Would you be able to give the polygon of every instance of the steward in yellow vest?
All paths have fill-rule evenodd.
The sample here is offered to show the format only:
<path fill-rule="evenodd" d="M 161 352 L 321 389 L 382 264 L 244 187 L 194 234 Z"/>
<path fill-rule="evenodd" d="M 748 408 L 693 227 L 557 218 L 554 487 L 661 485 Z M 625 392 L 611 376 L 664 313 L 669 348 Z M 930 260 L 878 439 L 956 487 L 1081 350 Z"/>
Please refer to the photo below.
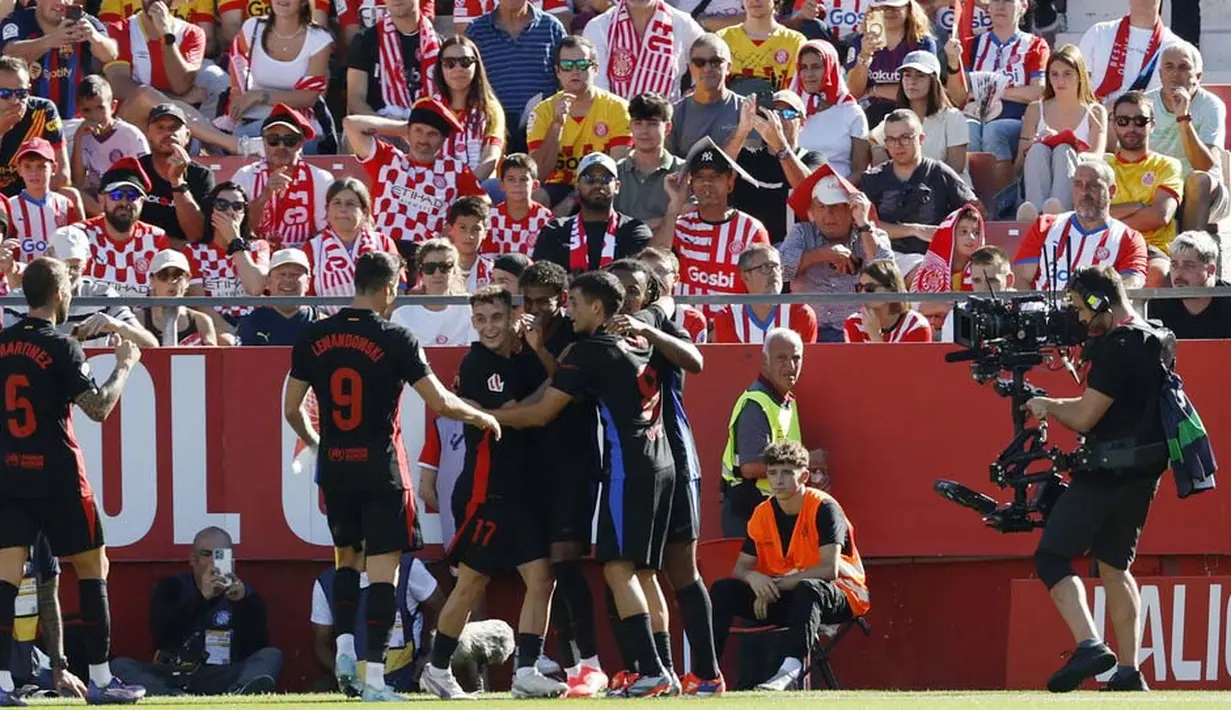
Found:
<path fill-rule="evenodd" d="M 777 673 L 757 687 L 763 690 L 785 690 L 795 687 L 804 670 L 803 661 L 815 643 L 821 626 L 843 622 L 867 613 L 870 603 L 865 573 L 855 541 L 854 528 L 835 499 L 822 491 L 805 486 L 809 476 L 809 451 L 797 441 L 783 440 L 769 444 L 763 455 L 772 496 L 757 507 L 748 524 L 743 548 L 736 562 L 732 577 L 715 582 L 711 594 L 714 613 L 715 646 L 720 658 L 731 626 L 737 618 L 786 627 L 792 633 L 787 655 Z"/>

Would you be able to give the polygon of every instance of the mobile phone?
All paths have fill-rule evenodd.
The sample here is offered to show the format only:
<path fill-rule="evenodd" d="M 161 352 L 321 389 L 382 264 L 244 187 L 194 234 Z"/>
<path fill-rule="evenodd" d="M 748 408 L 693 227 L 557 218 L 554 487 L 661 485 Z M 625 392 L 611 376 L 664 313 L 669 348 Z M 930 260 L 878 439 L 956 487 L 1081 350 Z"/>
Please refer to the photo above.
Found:
<path fill-rule="evenodd" d="M 71 5 L 66 9 L 65 16 L 69 21 L 74 22 L 80 21 L 84 14 L 84 8 L 78 5 Z"/>
<path fill-rule="evenodd" d="M 232 549 L 226 548 L 213 550 L 213 558 L 214 566 L 218 574 L 229 581 L 234 575 Z"/>

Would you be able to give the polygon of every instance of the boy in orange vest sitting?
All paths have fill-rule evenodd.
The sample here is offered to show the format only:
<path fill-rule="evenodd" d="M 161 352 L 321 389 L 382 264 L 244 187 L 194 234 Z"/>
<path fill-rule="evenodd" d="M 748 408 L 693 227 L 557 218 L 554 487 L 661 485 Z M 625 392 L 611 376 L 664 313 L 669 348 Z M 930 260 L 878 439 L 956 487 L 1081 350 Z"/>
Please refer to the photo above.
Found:
<path fill-rule="evenodd" d="M 733 571 L 733 577 L 716 581 L 711 592 L 716 650 L 720 659 L 731 626 L 736 617 L 789 628 L 793 635 L 788 653 L 779 670 L 757 689 L 782 691 L 794 688 L 805 670 L 803 661 L 816 641 L 821 625 L 840 623 L 865 614 L 870 606 L 864 569 L 855 542 L 854 528 L 835 499 L 822 491 L 805 486 L 810 476 L 809 451 L 797 441 L 781 440 L 768 445 L 762 456 L 773 495 L 757 506 L 748 524 L 744 544 Z"/>

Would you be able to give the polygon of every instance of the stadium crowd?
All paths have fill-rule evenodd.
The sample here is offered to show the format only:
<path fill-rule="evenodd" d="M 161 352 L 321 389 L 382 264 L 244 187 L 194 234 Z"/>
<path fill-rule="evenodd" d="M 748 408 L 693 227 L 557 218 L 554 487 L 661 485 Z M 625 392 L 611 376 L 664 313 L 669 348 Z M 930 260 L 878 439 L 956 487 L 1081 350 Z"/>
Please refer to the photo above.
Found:
<path fill-rule="evenodd" d="M 951 304 L 912 303 L 910 293 L 1062 288 L 1080 267 L 1114 266 L 1129 286 L 1223 286 L 1216 224 L 1231 216 L 1224 161 L 1226 106 L 1202 85 L 1203 56 L 1161 22 L 1159 0 L 1121 0 L 1123 19 L 1092 26 L 1077 45 L 1052 46 L 1044 36 L 1056 17 L 1053 3 L 1022 0 L 682 0 L 458 0 L 451 12 L 429 0 L 91 1 L 16 0 L 0 26 L 0 275 L 0 295 L 20 293 L 26 265 L 47 254 L 67 262 L 75 296 L 356 296 L 356 267 L 363 255 L 382 251 L 401 259 L 401 293 L 470 296 L 472 305 L 401 305 L 390 316 L 428 346 L 470 346 L 511 292 L 537 324 L 518 334 L 537 352 L 564 305 L 570 276 L 607 268 L 647 307 L 666 297 L 663 317 L 686 342 L 764 344 L 765 368 L 733 412 L 727 478 L 736 495 L 724 511 L 723 531 L 749 533 L 733 579 L 720 580 L 703 604 L 680 603 L 687 627 L 710 626 L 711 658 L 676 690 L 709 695 L 726 688 L 716 666 L 732 618 L 769 619 L 807 630 L 765 688 L 792 688 L 820 626 L 850 621 L 867 610 L 867 590 L 849 522 L 833 500 L 805 491 L 805 471 L 824 467 L 824 451 L 789 446 L 790 391 L 806 344 L 951 340 Z M 154 692 L 267 692 L 282 660 L 268 645 L 262 601 L 233 576 L 224 581 L 197 555 L 231 545 L 210 529 L 194 547 L 193 570 L 157 588 L 159 650 L 221 658 L 208 633 L 176 620 L 229 603 L 252 628 L 233 652 L 251 665 L 194 681 L 131 661 L 124 672 Z M 182 308 L 73 305 L 63 325 L 85 344 L 288 346 L 335 308 L 300 305 Z M 406 557 L 386 673 L 395 690 L 407 688 L 426 660 L 419 651 L 442 614 L 455 648 L 466 623 L 418 561 Z M 800 582 L 768 591 L 794 560 L 760 558 L 794 519 L 859 575 L 845 595 Z M 458 472 L 462 425 L 439 418 L 421 458 L 423 497 L 445 513 L 446 540 L 454 531 L 448 503 Z M 1183 338 L 1231 338 L 1231 306 L 1223 298 L 1161 301 L 1149 310 Z M 887 293 L 884 302 L 675 307 L 670 295 L 779 294 Z M 332 580 L 323 578 L 312 591 L 317 658 L 333 673 L 335 624 Z M 565 688 L 595 691 L 593 637 L 575 639 Z M 554 545 L 533 581 L 549 586 L 522 615 L 545 614 L 552 576 L 581 555 Z M 696 593 L 696 565 L 673 560 L 670 537 L 661 565 L 681 601 Z M 991 226 L 1008 221 L 1025 231 L 1013 255 L 997 244 Z M 663 614 L 653 618 L 655 648 L 630 650 L 669 663 Z M 220 182 L 201 158 L 229 155 L 246 162 Z M 971 183 L 973 155 L 989 156 L 994 190 Z M 314 156 L 354 156 L 356 175 L 334 175 Z M 431 673 L 445 673 L 451 658 L 433 649 Z M 5 326 L 24 317 L 21 305 L 5 304 Z"/>

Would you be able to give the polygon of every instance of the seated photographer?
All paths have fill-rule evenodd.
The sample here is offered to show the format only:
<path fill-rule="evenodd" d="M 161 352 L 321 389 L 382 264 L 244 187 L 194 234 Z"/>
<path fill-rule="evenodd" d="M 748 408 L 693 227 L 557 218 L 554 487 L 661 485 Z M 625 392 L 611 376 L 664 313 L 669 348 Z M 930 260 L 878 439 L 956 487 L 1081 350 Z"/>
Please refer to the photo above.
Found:
<path fill-rule="evenodd" d="M 844 338 L 847 343 L 879 343 L 932 342 L 932 329 L 926 318 L 919 312 L 910 308 L 905 300 L 863 303 L 860 310 L 850 315 L 844 323 Z M 884 259 L 868 263 L 860 271 L 856 287 L 856 293 L 906 293 L 907 289 L 901 274 L 894 260 Z"/>
<path fill-rule="evenodd" d="M 771 492 L 762 455 L 770 444 L 783 440 L 802 441 L 793 389 L 802 371 L 804 349 L 802 340 L 796 331 L 776 326 L 765 334 L 760 370 L 756 381 L 743 392 L 734 405 L 728 428 L 728 442 L 723 457 L 723 504 L 721 521 L 723 537 L 741 537 L 754 511 Z M 823 471 L 826 466 L 826 454 L 822 449 L 811 451 L 811 468 Z"/>
<path fill-rule="evenodd" d="M 228 532 L 216 527 L 209 527 L 198 532 L 194 539 L 189 572 L 160 580 L 153 591 L 150 603 L 150 626 L 156 652 L 153 664 L 122 658 L 113 661 L 114 671 L 143 684 L 150 696 L 184 695 L 262 694 L 274 692 L 282 665 L 282 651 L 270 646 L 265 604 L 259 595 L 234 574 L 231 554 L 232 542 Z"/>
<path fill-rule="evenodd" d="M 408 552 L 400 557 L 396 598 L 398 603 L 385 657 L 385 678 L 387 686 L 398 692 L 408 692 L 418 687 L 418 676 L 422 669 L 422 661 L 426 659 L 426 641 L 435 630 L 437 616 L 445 600 L 433 576 L 419 559 Z M 319 576 L 313 586 L 310 622 L 313 633 L 313 652 L 317 662 L 329 672 L 327 679 L 331 688 L 336 689 L 333 608 L 333 581 L 336 568 L 330 567 Z M 360 573 L 360 593 L 357 618 L 364 618 L 369 586 L 367 571 Z M 366 629 L 364 624 L 357 624 L 354 644 L 359 648 L 366 648 Z M 361 667 L 358 673 L 365 674 L 366 670 Z"/>
<path fill-rule="evenodd" d="M 1014 291 L 1014 278 L 1009 257 L 1001 247 L 993 245 L 979 247 L 970 257 L 970 290 L 977 293 L 1000 293 Z M 949 343 L 954 341 L 954 316 L 951 308 L 945 318 L 938 341 Z"/>
<path fill-rule="evenodd" d="M 854 528 L 835 498 L 807 485 L 811 463 L 809 452 L 797 441 L 785 440 L 774 442 L 765 449 L 763 461 L 773 496 L 759 504 L 747 525 L 743 546 L 730 578 L 718 580 L 712 585 L 713 625 L 716 650 L 720 659 L 733 621 L 738 618 L 788 627 L 790 647 L 778 671 L 756 689 L 779 691 L 795 688 L 805 669 L 804 665 L 823 625 L 840 623 L 867 613 L 870 603 L 864 569 L 855 542 Z"/>
<path fill-rule="evenodd" d="M 1089 366 L 1084 393 L 1078 398 L 1034 397 L 1023 407 L 1039 421 L 1050 419 L 1084 436 L 1091 462 L 1070 473 L 1070 483 L 1052 507 L 1035 555 L 1036 571 L 1078 644 L 1075 651 L 1047 683 L 1052 693 L 1076 690 L 1086 679 L 1117 667 L 1105 688 L 1109 690 L 1148 690 L 1137 664 L 1141 652 L 1139 588 L 1129 570 L 1161 474 L 1168 466 L 1167 441 L 1159 405 L 1163 376 L 1160 359 L 1170 368 L 1175 346 L 1161 341 L 1171 333 L 1149 329 L 1128 300 L 1123 280 L 1112 265 L 1078 269 L 1067 282 L 1066 298 L 1090 333 L 1082 354 Z M 1071 560 L 1089 553 L 1098 563 L 1098 575 L 1106 591 L 1107 612 L 1117 639 L 1118 656 L 1101 640 L 1087 604 L 1085 587 L 1073 571 Z"/>
<path fill-rule="evenodd" d="M 1231 298 L 1207 298 L 1163 299 L 1152 301 L 1148 305 L 1148 316 L 1154 320 L 1159 320 L 1180 339 L 1231 339 Z M 1182 233 L 1171 242 L 1171 283 L 1173 287 L 1182 288 L 1225 286 L 1229 284 L 1216 277 L 1219 248 L 1217 241 L 1207 232 L 1195 230 Z"/>

